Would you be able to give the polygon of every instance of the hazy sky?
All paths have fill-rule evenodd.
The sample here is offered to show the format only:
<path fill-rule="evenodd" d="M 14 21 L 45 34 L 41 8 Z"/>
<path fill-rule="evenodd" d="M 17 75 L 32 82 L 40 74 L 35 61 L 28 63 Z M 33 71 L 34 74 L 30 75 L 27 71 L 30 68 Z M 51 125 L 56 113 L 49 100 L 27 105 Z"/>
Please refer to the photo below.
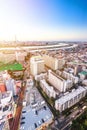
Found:
<path fill-rule="evenodd" d="M 20 40 L 87 40 L 87 0 L 0 0 L 0 40 L 14 40 L 16 34 L 17 39 Z"/>

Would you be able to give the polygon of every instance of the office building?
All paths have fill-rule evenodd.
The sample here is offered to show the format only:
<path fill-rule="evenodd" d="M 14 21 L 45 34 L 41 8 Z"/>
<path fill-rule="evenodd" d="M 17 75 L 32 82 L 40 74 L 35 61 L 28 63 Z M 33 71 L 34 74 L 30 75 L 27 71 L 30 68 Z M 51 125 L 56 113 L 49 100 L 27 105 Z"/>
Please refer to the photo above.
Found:
<path fill-rule="evenodd" d="M 71 80 L 66 80 L 56 74 L 50 70 L 48 72 L 48 80 L 52 86 L 53 86 L 58 90 L 61 92 L 64 92 L 72 87 L 72 85 L 73 85 Z"/>
<path fill-rule="evenodd" d="M 44 65 L 44 61 L 42 57 L 40 56 L 35 56 L 31 58 L 30 61 L 30 71 L 33 76 L 37 75 L 41 73 L 45 72 Z"/>
<path fill-rule="evenodd" d="M 87 92 L 87 88 L 79 86 L 78 89 L 74 89 L 70 92 L 66 93 L 67 94 L 61 97 L 55 101 L 55 106 L 56 110 L 59 110 L 61 112 L 68 108 L 69 108 L 78 102 L 84 97 L 85 97 L 85 96 Z"/>

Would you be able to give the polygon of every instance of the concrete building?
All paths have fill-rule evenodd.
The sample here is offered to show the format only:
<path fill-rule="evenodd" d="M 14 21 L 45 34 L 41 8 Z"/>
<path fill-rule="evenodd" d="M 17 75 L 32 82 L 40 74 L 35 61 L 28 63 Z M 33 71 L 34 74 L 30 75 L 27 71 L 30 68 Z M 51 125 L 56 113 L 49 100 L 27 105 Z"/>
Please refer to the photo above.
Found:
<path fill-rule="evenodd" d="M 87 86 L 87 79 L 83 80 L 82 84 L 86 86 Z"/>
<path fill-rule="evenodd" d="M 36 75 L 35 78 L 36 81 L 40 81 L 40 80 L 48 78 L 47 77 L 47 73 L 41 73 L 40 75 Z"/>
<path fill-rule="evenodd" d="M 69 92 L 65 95 L 61 97 L 55 101 L 55 106 L 56 110 L 59 110 L 61 112 L 68 108 L 69 108 L 78 102 L 84 97 L 85 97 L 85 96 L 87 92 L 87 88 L 79 86 L 78 89 L 73 89 L 72 92 L 69 93 Z"/>
<path fill-rule="evenodd" d="M 66 71 L 63 71 L 62 76 L 67 79 L 71 80 L 72 82 L 76 84 L 77 82 L 78 84 L 79 78 L 70 73 Z"/>
<path fill-rule="evenodd" d="M 74 75 L 76 75 L 80 72 L 82 71 L 82 66 L 78 65 L 74 66 Z"/>
<path fill-rule="evenodd" d="M 45 72 L 44 63 L 44 61 L 42 57 L 40 56 L 35 56 L 31 58 L 30 61 L 30 71 L 33 76 L 37 75 L 41 73 Z"/>
<path fill-rule="evenodd" d="M 15 52 L 16 60 L 19 62 L 21 62 L 25 60 L 25 56 L 27 56 L 27 52 L 23 52 L 17 51 Z"/>
<path fill-rule="evenodd" d="M 64 64 L 65 64 L 65 60 L 61 58 L 62 59 L 58 59 L 54 57 L 48 55 L 44 55 L 43 58 L 45 62 L 46 66 L 47 66 L 53 70 L 62 69 Z"/>
<path fill-rule="evenodd" d="M 40 85 L 43 90 L 48 96 L 48 97 L 52 98 L 50 97 L 56 98 L 56 94 L 57 94 L 53 87 L 54 86 L 50 86 L 44 79 L 42 80 L 40 80 Z"/>
<path fill-rule="evenodd" d="M 14 105 L 13 107 L 14 103 L 13 98 L 12 91 L 8 91 L 6 92 L 0 93 L 0 124 L 13 117 L 14 111 Z"/>
<path fill-rule="evenodd" d="M 5 81 L 6 89 L 8 91 L 12 91 L 13 95 L 16 95 L 16 87 L 15 80 L 11 78 Z"/>
<path fill-rule="evenodd" d="M 66 80 L 56 74 L 50 70 L 49 69 L 48 76 L 48 80 L 52 86 L 53 86 L 61 92 L 64 92 L 72 87 L 72 81 L 70 80 Z"/>
<path fill-rule="evenodd" d="M 83 71 L 79 73 L 80 79 L 83 80 L 86 78 L 87 78 L 87 72 L 85 71 Z"/>

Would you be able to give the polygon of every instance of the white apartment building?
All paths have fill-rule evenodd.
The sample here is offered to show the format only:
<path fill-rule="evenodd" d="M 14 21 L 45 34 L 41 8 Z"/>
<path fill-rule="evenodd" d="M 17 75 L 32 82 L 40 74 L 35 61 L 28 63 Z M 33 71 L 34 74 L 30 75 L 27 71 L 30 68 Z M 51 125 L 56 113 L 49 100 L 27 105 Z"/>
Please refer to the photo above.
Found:
<path fill-rule="evenodd" d="M 52 83 L 52 87 L 53 86 L 61 92 L 64 92 L 72 87 L 72 85 L 73 85 L 71 80 L 66 80 L 56 74 L 50 70 L 48 72 L 48 79 L 50 83 L 51 85 Z"/>
<path fill-rule="evenodd" d="M 13 98 L 12 91 L 8 91 L 6 92 L 0 93 L 0 125 L 3 121 L 4 122 L 9 119 L 13 117 L 14 111 L 14 105 Z"/>
<path fill-rule="evenodd" d="M 59 110 L 61 112 L 68 108 L 69 108 L 78 102 L 84 97 L 85 97 L 85 96 L 87 92 L 87 88 L 79 86 L 78 89 L 73 89 L 72 92 L 69 93 L 69 92 L 65 95 L 61 97 L 55 101 L 55 106 L 56 110 Z"/>
<path fill-rule="evenodd" d="M 43 80 L 41 79 L 46 79 L 47 75 L 47 73 L 42 73 L 40 74 L 35 76 L 35 80 L 38 81 Z"/>
<path fill-rule="evenodd" d="M 40 56 L 35 56 L 31 58 L 30 61 L 30 70 L 32 75 L 34 76 L 39 74 L 45 72 L 44 63 L 44 61 L 42 57 Z"/>
<path fill-rule="evenodd" d="M 53 70 L 62 69 L 64 64 L 65 64 L 65 60 L 63 59 L 58 59 L 48 55 L 44 55 L 43 58 L 45 62 L 45 64 Z"/>
<path fill-rule="evenodd" d="M 82 85 L 83 83 L 86 87 L 87 85 L 87 79 L 86 79 L 84 81 L 83 79 Z"/>
<path fill-rule="evenodd" d="M 23 52 L 17 51 L 15 52 L 16 60 L 19 61 L 24 61 L 25 60 L 25 56 L 27 56 L 27 52 Z"/>
<path fill-rule="evenodd" d="M 67 79 L 69 79 L 74 83 L 76 84 L 77 82 L 78 84 L 79 78 L 68 72 L 64 71 L 63 70 L 62 76 Z"/>
<path fill-rule="evenodd" d="M 51 87 L 45 80 L 45 79 L 41 80 L 40 81 L 40 85 L 44 92 L 51 98 L 51 97 L 56 98 L 56 94 L 57 94 L 54 89 L 52 85 Z"/>

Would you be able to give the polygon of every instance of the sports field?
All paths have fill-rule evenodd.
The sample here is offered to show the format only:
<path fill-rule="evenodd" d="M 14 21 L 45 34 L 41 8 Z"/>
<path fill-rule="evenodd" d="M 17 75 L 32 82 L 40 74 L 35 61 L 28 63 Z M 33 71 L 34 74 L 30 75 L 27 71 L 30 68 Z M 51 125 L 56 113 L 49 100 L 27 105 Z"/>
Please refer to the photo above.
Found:
<path fill-rule="evenodd" d="M 19 70 L 23 70 L 23 68 L 21 64 L 17 63 L 13 64 L 9 64 L 0 66 L 0 71 L 7 70 L 14 70 L 12 71 Z"/>

